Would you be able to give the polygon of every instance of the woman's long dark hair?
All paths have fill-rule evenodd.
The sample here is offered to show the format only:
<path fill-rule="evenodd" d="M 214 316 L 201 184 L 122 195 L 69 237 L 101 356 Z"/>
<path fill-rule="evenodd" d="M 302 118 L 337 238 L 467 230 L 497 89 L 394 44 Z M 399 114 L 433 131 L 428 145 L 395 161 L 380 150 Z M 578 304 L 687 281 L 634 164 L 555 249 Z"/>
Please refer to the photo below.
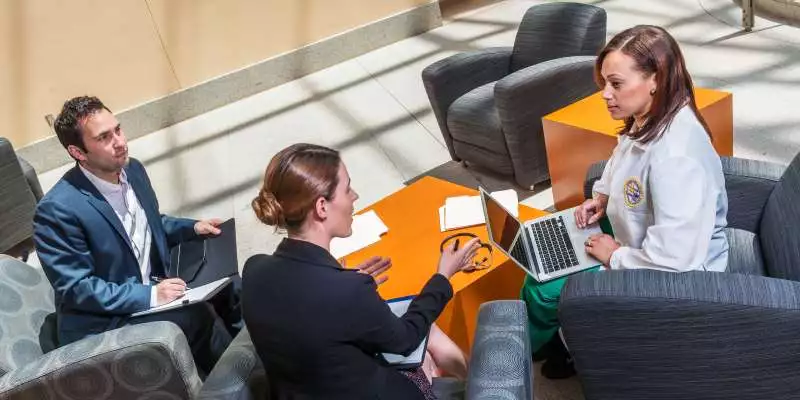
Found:
<path fill-rule="evenodd" d="M 595 78 L 601 89 L 606 85 L 600 71 L 604 60 L 609 53 L 617 50 L 633 58 L 637 69 L 648 77 L 655 73 L 656 88 L 650 109 L 646 114 L 647 119 L 643 126 L 634 132 L 631 129 L 634 123 L 633 116 L 626 118 L 624 127 L 619 134 L 628 136 L 644 144 L 659 138 L 669 126 L 675 116 L 684 105 L 688 104 L 707 133 L 711 137 L 709 128 L 697 108 L 693 90 L 693 84 L 680 49 L 673 37 L 661 27 L 646 25 L 639 25 L 623 31 L 613 37 L 599 54 L 595 66 Z"/>

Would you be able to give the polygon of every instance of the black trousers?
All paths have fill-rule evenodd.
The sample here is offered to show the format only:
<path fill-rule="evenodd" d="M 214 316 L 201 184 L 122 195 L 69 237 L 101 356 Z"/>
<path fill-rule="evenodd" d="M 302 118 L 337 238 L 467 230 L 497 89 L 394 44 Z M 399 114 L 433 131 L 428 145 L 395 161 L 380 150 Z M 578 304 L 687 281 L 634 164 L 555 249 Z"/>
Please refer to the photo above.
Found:
<path fill-rule="evenodd" d="M 231 283 L 210 299 L 209 302 L 213 307 L 216 313 L 222 320 L 231 337 L 235 337 L 244 325 L 242 317 L 240 300 L 241 284 L 241 278 L 238 275 L 231 277 Z"/>
<path fill-rule="evenodd" d="M 133 325 L 157 321 L 171 321 L 180 327 L 187 339 L 196 364 L 202 375 L 207 376 L 233 339 L 222 320 L 216 313 L 213 306 L 206 302 L 202 302 L 167 311 L 132 318 L 126 321 L 126 325 Z"/>

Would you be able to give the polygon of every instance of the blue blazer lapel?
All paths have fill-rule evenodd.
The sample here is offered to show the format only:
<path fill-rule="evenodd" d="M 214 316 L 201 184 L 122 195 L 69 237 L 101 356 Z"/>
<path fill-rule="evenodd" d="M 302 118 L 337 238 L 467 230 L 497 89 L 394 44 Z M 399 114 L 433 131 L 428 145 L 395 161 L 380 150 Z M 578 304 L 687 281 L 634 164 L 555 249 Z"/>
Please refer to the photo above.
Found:
<path fill-rule="evenodd" d="M 118 216 L 111 206 L 93 184 L 88 179 L 78 167 L 75 167 L 66 174 L 66 179 L 72 183 L 80 192 L 87 196 L 89 202 L 111 225 L 128 246 L 131 253 L 133 256 L 133 249 L 128 236 Z"/>

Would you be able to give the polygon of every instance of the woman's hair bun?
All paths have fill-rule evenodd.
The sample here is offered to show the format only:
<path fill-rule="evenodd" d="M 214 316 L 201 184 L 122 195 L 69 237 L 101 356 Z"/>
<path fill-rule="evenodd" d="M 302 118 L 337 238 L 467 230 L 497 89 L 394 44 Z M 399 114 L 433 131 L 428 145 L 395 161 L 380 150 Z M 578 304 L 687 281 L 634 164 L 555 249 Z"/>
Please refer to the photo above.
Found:
<path fill-rule="evenodd" d="M 286 228 L 286 224 L 283 209 L 273 193 L 262 188 L 259 192 L 258 196 L 252 201 L 251 205 L 258 219 L 267 225 L 274 226 L 281 229 Z"/>

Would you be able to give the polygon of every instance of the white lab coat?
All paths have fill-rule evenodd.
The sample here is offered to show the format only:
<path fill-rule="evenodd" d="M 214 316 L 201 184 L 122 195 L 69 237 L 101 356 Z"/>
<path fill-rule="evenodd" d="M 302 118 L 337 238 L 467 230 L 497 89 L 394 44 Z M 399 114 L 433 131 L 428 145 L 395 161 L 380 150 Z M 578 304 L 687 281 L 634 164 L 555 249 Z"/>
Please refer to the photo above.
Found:
<path fill-rule="evenodd" d="M 600 179 L 594 185 L 594 192 L 608 195 L 607 214 L 616 238 L 623 246 L 612 253 L 610 261 L 611 269 L 651 269 L 674 272 L 694 270 L 723 271 L 727 269 L 728 245 L 724 229 L 726 225 L 727 199 L 721 163 L 707 135 L 690 107 L 684 106 L 676 115 L 661 137 L 647 144 L 642 144 L 626 136 L 622 136 Z"/>

